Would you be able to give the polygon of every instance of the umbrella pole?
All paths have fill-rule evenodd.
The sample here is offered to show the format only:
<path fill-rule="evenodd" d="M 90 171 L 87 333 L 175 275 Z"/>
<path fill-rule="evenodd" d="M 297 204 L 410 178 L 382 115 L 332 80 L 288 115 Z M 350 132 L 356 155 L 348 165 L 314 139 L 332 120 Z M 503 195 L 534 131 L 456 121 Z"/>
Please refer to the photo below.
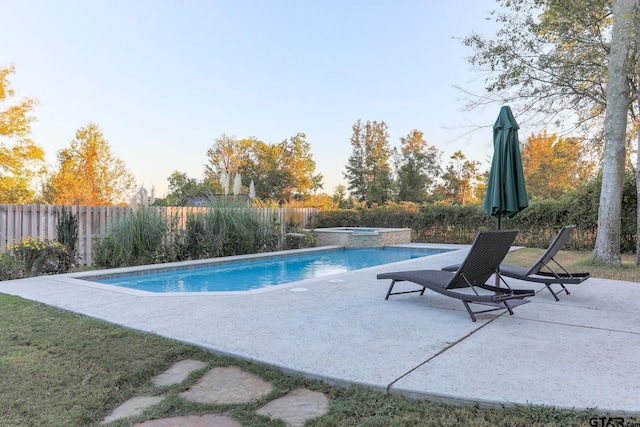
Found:
<path fill-rule="evenodd" d="M 496 274 L 495 277 L 495 285 L 496 287 L 500 287 L 500 278 L 498 274 Z M 498 215 L 498 230 L 501 230 L 501 215 Z"/>

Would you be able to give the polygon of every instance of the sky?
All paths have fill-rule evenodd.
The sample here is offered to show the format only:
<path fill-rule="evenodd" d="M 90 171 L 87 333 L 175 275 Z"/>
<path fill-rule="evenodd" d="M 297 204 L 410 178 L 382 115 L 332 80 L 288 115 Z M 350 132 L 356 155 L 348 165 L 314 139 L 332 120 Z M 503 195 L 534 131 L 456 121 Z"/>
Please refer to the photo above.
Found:
<path fill-rule="evenodd" d="M 207 151 L 221 134 L 256 138 L 274 145 L 301 132 L 307 135 L 317 172 L 324 176 L 322 192 L 332 195 L 337 185 L 348 185 L 343 176 L 351 150 L 352 125 L 358 120 L 384 121 L 388 126 L 391 146 L 400 146 L 399 138 L 418 128 L 428 142 L 443 151 L 443 166 L 458 149 L 488 170 L 492 151 L 492 128 L 501 105 L 491 105 L 480 111 L 464 112 L 464 95 L 455 86 L 482 93 L 483 76 L 472 70 L 466 59 L 473 53 L 460 40 L 474 31 L 487 35 L 495 34 L 494 24 L 486 18 L 498 6 L 495 0 L 450 0 L 442 3 L 423 0 L 334 0 L 316 1 L 294 0 L 7 0 L 2 7 L 3 21 L 0 27 L 0 66 L 15 65 L 17 72 L 9 77 L 18 96 L 38 99 L 31 138 L 45 150 L 47 164 L 54 168 L 58 151 L 69 146 L 77 130 L 93 122 L 100 126 L 115 155 L 124 161 L 140 184 L 162 198 L 167 192 L 168 177 L 175 171 L 186 173 L 190 178 L 203 179 Z"/>

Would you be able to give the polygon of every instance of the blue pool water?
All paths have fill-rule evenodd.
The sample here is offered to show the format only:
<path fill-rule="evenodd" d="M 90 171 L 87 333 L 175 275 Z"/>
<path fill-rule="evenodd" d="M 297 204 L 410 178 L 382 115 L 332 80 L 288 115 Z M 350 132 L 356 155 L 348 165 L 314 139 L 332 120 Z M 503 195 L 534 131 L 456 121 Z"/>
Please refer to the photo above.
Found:
<path fill-rule="evenodd" d="M 372 249 L 346 249 L 331 251 L 323 251 L 296 255 L 227 263 L 208 266 L 167 271 L 157 271 L 129 276 L 105 277 L 106 278 L 94 277 L 90 279 L 95 282 L 151 292 L 196 292 L 241 291 L 250 290 L 355 270 L 373 266 L 433 255 L 447 251 L 435 249 L 390 248 L 376 248 Z"/>

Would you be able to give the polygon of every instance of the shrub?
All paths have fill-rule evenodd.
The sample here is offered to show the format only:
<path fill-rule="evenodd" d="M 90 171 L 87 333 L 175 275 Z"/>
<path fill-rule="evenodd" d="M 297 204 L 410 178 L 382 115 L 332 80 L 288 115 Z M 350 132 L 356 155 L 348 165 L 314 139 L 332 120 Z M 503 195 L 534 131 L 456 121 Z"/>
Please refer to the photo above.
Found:
<path fill-rule="evenodd" d="M 220 207 L 211 209 L 205 213 L 189 215 L 184 240 L 185 253 L 192 259 L 206 258 L 263 252 L 277 249 L 279 245 L 280 235 L 273 222 L 269 223 L 262 220 L 255 211 L 250 209 Z"/>
<path fill-rule="evenodd" d="M 77 249 L 78 235 L 78 217 L 64 207 L 63 206 L 58 216 L 56 225 L 57 241 L 66 247 L 68 255 L 64 269 L 66 271 L 79 265 L 79 258 Z"/>
<path fill-rule="evenodd" d="M 293 249 L 306 248 L 315 246 L 316 240 L 315 235 L 311 232 L 307 230 L 297 229 L 293 229 L 292 231 L 286 234 L 284 240 L 283 245 L 283 249 Z"/>
<path fill-rule="evenodd" d="M 204 214 L 197 214 L 189 213 L 187 220 L 184 242 L 185 253 L 191 259 L 209 258 L 219 256 L 218 254 L 223 252 L 223 248 L 224 238 L 220 230 L 207 223 L 207 216 Z"/>
<path fill-rule="evenodd" d="M 148 264 L 152 263 L 156 260 L 159 251 L 163 250 L 163 241 L 167 232 L 167 223 L 155 210 L 140 208 L 125 217 L 111 226 L 111 230 L 105 236 L 94 239 L 93 252 L 94 265 L 107 268 Z"/>
<path fill-rule="evenodd" d="M 126 254 L 126 250 L 122 242 L 117 239 L 115 235 L 111 234 L 100 237 L 95 237 L 93 241 L 92 253 L 93 259 L 93 264 L 98 267 L 111 268 L 122 267 L 130 265 L 128 263 L 132 258 Z"/>
<path fill-rule="evenodd" d="M 440 243 L 470 243 L 479 229 L 490 229 L 496 227 L 496 220 L 485 215 L 480 204 L 457 205 L 439 204 L 427 204 L 421 206 L 414 219 L 412 227 L 414 241 Z"/>
<path fill-rule="evenodd" d="M 5 253 L 0 253 L 0 281 L 18 279 L 26 277 L 24 270 L 24 263 L 16 259 L 13 255 Z"/>
<path fill-rule="evenodd" d="M 154 263 L 159 263 L 179 261 L 189 259 L 189 257 L 184 244 L 186 233 L 184 228 L 180 226 L 180 219 L 177 214 L 168 217 L 167 224 L 167 232 L 161 244 L 155 252 Z"/>
<path fill-rule="evenodd" d="M 65 246 L 55 241 L 52 242 L 46 239 L 34 239 L 30 237 L 22 239 L 19 243 L 9 246 L 12 255 L 21 265 L 25 276 L 36 276 L 44 274 L 61 273 L 68 271 L 69 266 L 72 265 L 72 258 Z"/>
<path fill-rule="evenodd" d="M 325 211 L 320 212 L 314 220 L 313 227 L 399 227 L 412 229 L 412 241 L 417 242 L 444 243 L 470 243 L 479 229 L 496 229 L 497 219 L 489 217 L 482 209 L 482 204 L 457 205 L 432 203 L 420 205 L 417 209 L 414 205 L 389 205 L 380 207 Z M 601 183 L 599 179 L 594 179 L 575 191 L 566 194 L 558 200 L 531 200 L 528 207 L 512 218 L 501 218 L 501 229 L 519 229 L 515 244 L 531 247 L 546 248 L 552 239 L 563 225 L 576 224 L 576 230 L 566 245 L 566 249 L 586 251 L 592 250 L 595 244 L 597 232 L 598 209 Z M 623 192 L 623 205 L 621 223 L 621 253 L 631 253 L 635 251 L 636 239 L 636 220 L 637 198 L 635 190 L 635 173 L 629 170 L 625 176 Z"/>

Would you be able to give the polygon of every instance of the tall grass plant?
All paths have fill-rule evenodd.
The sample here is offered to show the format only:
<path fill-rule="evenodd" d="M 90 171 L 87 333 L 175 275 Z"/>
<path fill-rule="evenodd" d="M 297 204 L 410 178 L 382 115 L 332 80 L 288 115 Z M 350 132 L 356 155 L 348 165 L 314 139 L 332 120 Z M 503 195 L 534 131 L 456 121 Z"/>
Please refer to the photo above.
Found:
<path fill-rule="evenodd" d="M 65 265 L 62 266 L 64 271 L 67 271 L 78 266 L 80 264 L 80 260 L 77 247 L 78 243 L 79 230 L 78 217 L 64 207 L 63 206 L 57 218 L 56 231 L 57 242 L 63 245 L 66 249 L 66 255 L 67 255 L 63 261 Z"/>
<path fill-rule="evenodd" d="M 181 227 L 174 217 L 168 223 L 154 210 L 141 208 L 114 224 L 106 235 L 95 239 L 93 247 L 93 261 L 96 266 L 109 268 L 158 263 L 246 254 L 277 250 L 282 246 L 280 231 L 276 220 L 264 221 L 256 212 L 251 209 L 217 205 L 203 213 L 190 213 L 185 226 Z"/>
<path fill-rule="evenodd" d="M 191 259 L 195 259 L 256 253 L 275 250 L 279 249 L 281 236 L 275 221 L 264 222 L 252 209 L 218 206 L 204 213 L 190 215 L 187 222 L 184 244 Z"/>
<path fill-rule="evenodd" d="M 95 265 L 106 268 L 150 264 L 157 258 L 157 252 L 162 249 L 164 239 L 167 233 L 167 223 L 155 210 L 140 208 L 113 225 L 111 229 L 106 235 L 95 240 L 93 248 L 93 259 Z"/>

